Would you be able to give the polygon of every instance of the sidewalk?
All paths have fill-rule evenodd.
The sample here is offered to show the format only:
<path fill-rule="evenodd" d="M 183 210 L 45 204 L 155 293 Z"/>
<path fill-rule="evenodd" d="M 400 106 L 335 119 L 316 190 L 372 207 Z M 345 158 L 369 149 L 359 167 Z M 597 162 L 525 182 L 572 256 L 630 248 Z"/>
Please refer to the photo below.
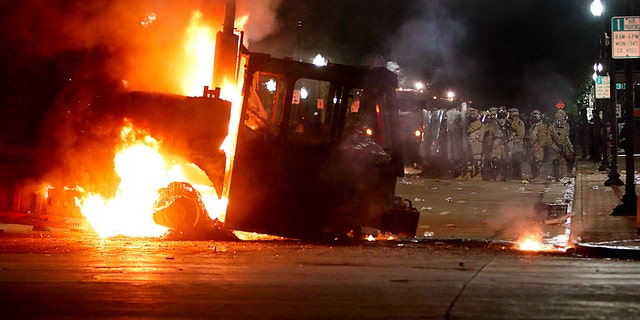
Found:
<path fill-rule="evenodd" d="M 571 251 L 587 256 L 626 257 L 640 258 L 640 240 L 635 216 L 612 216 L 614 209 L 621 204 L 621 199 L 625 192 L 625 186 L 604 186 L 609 173 L 596 171 L 601 164 L 588 161 L 579 161 L 576 165 L 576 176 L 558 181 L 546 180 L 531 182 L 526 180 L 506 182 L 427 178 L 411 175 L 398 181 L 396 193 L 410 200 L 421 214 L 416 234 L 419 239 L 488 241 L 493 242 L 513 242 L 528 234 L 541 234 L 543 245 L 561 248 L 569 245 Z M 626 180 L 623 155 L 617 161 L 621 180 Z M 543 174 L 547 175 L 551 171 L 549 163 L 543 163 Z M 640 157 L 636 157 L 635 167 L 640 169 Z M 528 177 L 527 166 L 523 166 L 523 176 Z M 540 209 L 540 205 L 546 205 L 547 209 Z M 636 185 L 636 195 L 639 189 Z M 566 220 L 568 214 L 571 218 Z"/>
<path fill-rule="evenodd" d="M 577 251 L 589 254 L 611 256 L 640 256 L 640 237 L 638 230 L 636 216 L 615 216 L 611 215 L 615 207 L 622 203 L 621 199 L 625 192 L 625 186 L 605 186 L 604 182 L 608 179 L 608 172 L 602 172 L 596 171 L 600 164 L 587 161 L 579 161 L 576 166 L 576 183 L 573 207 L 574 216 L 571 227 L 575 242 Z M 624 157 L 619 157 L 618 162 L 620 177 L 623 183 L 626 179 L 624 167 Z M 639 162 L 637 158 L 635 166 L 637 172 Z M 636 194 L 638 194 L 639 187 L 636 183 Z"/>

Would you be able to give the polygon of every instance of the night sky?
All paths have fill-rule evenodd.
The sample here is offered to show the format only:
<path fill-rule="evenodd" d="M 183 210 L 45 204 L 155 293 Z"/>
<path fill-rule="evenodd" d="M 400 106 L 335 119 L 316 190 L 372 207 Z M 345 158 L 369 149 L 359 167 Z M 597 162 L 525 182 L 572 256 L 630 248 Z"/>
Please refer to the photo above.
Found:
<path fill-rule="evenodd" d="M 330 62 L 352 64 L 368 64 L 376 54 L 383 54 L 387 59 L 398 62 L 408 79 L 422 80 L 431 83 L 435 95 L 452 89 L 481 108 L 490 105 L 504 105 L 528 108 L 533 107 L 552 108 L 556 101 L 569 99 L 575 84 L 589 79 L 597 55 L 598 37 L 604 30 L 606 22 L 593 17 L 589 10 L 590 0 L 522 0 L 516 1 L 496 0 L 399 1 L 283 0 L 277 13 L 281 29 L 252 47 L 259 51 L 270 51 L 275 54 L 309 59 L 319 53 L 326 55 Z M 295 22 L 299 20 L 303 22 L 300 28 Z"/>
<path fill-rule="evenodd" d="M 310 61 L 318 52 L 336 64 L 369 65 L 377 54 L 399 64 L 409 84 L 419 80 L 431 84 L 430 92 L 436 95 L 452 90 L 481 109 L 496 105 L 552 110 L 556 101 L 571 99 L 575 86 L 589 80 L 597 54 L 598 38 L 606 28 L 608 18 L 599 20 L 590 15 L 589 0 L 437 0 L 237 0 L 237 17 L 249 12 L 249 19 L 245 29 L 250 50 Z M 136 68 L 164 70 L 172 67 L 171 61 L 148 54 L 145 50 L 169 52 L 176 44 L 193 9 L 201 9 L 207 17 L 223 11 L 223 1 L 207 0 L 175 1 L 171 0 L 93 0 L 2 0 L 0 4 L 0 86 L 0 118 L 4 120 L 0 138 L 5 145 L 15 141 L 33 144 L 38 141 L 47 110 L 70 96 L 69 92 L 82 86 L 101 87 L 110 80 L 140 74 Z M 170 80 L 151 73 L 146 79 L 152 79 L 143 89 L 161 89 Z M 140 26 L 141 18 L 149 12 L 157 13 L 158 21 L 146 29 Z M 620 8 L 608 14 L 624 15 Z M 612 0 L 620 6 L 621 0 Z"/>

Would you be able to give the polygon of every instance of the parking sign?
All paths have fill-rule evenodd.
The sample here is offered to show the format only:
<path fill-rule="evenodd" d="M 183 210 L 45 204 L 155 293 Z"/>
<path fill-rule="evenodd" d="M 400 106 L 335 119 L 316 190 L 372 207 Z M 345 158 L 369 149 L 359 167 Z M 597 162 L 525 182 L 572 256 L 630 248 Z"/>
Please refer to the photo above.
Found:
<path fill-rule="evenodd" d="M 612 58 L 619 59 L 640 58 L 640 16 L 614 16 L 612 19 Z"/>

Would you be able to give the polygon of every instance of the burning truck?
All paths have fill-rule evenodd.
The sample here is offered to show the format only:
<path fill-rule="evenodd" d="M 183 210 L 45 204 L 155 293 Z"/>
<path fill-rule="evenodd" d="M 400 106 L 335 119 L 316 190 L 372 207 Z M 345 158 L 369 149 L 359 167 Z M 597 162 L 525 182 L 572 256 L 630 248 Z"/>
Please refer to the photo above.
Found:
<path fill-rule="evenodd" d="M 398 136 L 397 79 L 394 73 L 382 67 L 369 67 L 329 64 L 321 66 L 249 51 L 243 44 L 242 35 L 234 33 L 235 2 L 227 0 L 223 29 L 216 35 L 212 88 L 204 86 L 201 98 L 145 91 L 130 91 L 117 86 L 107 88 L 91 102 L 91 119 L 83 122 L 92 128 L 105 128 L 103 134 L 88 137 L 90 147 L 82 151 L 92 155 L 92 161 L 85 170 L 92 183 L 64 181 L 76 187 L 46 187 L 50 190 L 66 190 L 67 197 L 54 198 L 48 191 L 39 194 L 41 205 L 32 200 L 27 208 L 13 203 L 12 214 L 2 216 L 15 222 L 22 218 L 44 216 L 45 211 L 73 207 L 68 200 L 72 198 L 93 229 L 103 236 L 118 235 L 122 223 L 137 231 L 144 227 L 152 230 L 147 235 L 166 235 L 167 230 L 175 237 L 233 239 L 232 231 L 243 231 L 309 240 L 345 238 L 359 239 L 366 235 L 386 234 L 414 237 L 419 215 L 408 201 L 395 195 L 396 178 L 404 175 L 401 144 Z M 222 98 L 229 82 L 240 89 L 226 99 Z M 16 187 L 13 199 L 25 199 L 25 188 Z M 109 219 L 116 214 L 123 215 L 121 220 Z M 132 217 L 142 213 L 141 221 Z M 105 149 L 104 145 L 117 146 Z"/>

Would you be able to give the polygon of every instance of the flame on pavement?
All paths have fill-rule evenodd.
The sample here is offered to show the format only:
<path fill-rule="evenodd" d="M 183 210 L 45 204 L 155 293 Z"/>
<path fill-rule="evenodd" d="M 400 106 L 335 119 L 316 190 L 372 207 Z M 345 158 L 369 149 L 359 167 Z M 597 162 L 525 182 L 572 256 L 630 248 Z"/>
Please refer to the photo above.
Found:
<path fill-rule="evenodd" d="M 516 243 L 518 250 L 530 252 L 566 252 L 571 247 L 569 242 L 570 230 L 567 229 L 564 234 L 549 238 L 545 238 L 541 233 L 529 233 L 522 236 Z"/>
<path fill-rule="evenodd" d="M 518 241 L 518 246 L 519 250 L 526 251 L 542 251 L 544 250 L 544 246 L 541 240 L 541 238 L 535 235 L 530 235 Z"/>

